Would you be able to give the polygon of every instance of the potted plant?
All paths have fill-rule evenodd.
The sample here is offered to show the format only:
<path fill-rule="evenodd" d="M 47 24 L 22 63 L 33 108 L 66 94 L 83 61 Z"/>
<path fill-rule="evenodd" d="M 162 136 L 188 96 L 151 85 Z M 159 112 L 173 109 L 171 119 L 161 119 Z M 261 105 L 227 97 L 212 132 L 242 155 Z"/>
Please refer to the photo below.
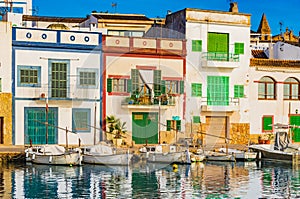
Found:
<path fill-rule="evenodd" d="M 265 144 L 269 144 L 272 142 L 270 141 L 274 139 L 274 135 L 271 133 L 270 133 L 266 134 L 265 138 L 266 136 L 265 143 Z"/>
<path fill-rule="evenodd" d="M 126 127 L 126 122 L 121 122 L 119 118 L 116 118 L 116 117 L 112 115 L 113 116 L 107 116 L 106 118 L 106 122 L 107 132 L 105 133 L 111 134 L 113 138 L 113 141 L 116 146 L 120 146 L 122 143 L 124 136 L 127 131 L 125 125 Z"/>
<path fill-rule="evenodd" d="M 259 135 L 258 138 L 258 143 L 260 144 L 264 144 L 264 140 L 262 135 Z"/>

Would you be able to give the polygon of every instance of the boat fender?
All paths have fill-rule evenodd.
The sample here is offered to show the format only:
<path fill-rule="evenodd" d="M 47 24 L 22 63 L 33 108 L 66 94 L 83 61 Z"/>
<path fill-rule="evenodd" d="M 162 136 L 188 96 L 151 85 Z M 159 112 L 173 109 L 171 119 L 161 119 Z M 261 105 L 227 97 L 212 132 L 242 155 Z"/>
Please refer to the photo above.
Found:
<path fill-rule="evenodd" d="M 32 155 L 32 160 L 36 159 L 35 158 L 35 154 Z"/>
<path fill-rule="evenodd" d="M 178 168 L 178 165 L 177 164 L 174 164 L 172 165 L 173 166 L 173 171 L 175 171 L 176 172 Z M 176 170 L 176 171 L 175 170 Z"/>
<path fill-rule="evenodd" d="M 29 157 L 29 153 L 27 151 L 26 153 L 26 158 L 28 158 Z"/>
<path fill-rule="evenodd" d="M 50 156 L 49 159 L 49 163 L 53 162 L 52 161 L 52 156 Z"/>

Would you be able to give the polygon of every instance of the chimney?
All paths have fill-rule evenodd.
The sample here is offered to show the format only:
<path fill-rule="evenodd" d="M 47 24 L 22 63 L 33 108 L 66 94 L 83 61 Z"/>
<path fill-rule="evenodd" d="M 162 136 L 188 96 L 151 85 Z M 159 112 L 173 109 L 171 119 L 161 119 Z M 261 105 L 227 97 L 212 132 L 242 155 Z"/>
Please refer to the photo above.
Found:
<path fill-rule="evenodd" d="M 232 2 L 231 1 L 230 6 L 229 12 L 238 13 L 238 7 L 237 2 Z"/>

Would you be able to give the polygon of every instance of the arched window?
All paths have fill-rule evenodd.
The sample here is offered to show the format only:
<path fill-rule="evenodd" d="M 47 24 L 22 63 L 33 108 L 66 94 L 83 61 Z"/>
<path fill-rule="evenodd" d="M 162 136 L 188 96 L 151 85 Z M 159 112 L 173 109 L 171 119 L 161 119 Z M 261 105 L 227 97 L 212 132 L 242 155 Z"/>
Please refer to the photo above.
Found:
<path fill-rule="evenodd" d="M 297 79 L 293 78 L 289 77 L 291 78 L 287 78 L 284 82 L 284 94 L 283 98 L 287 100 L 298 100 L 299 98 L 299 81 Z"/>
<path fill-rule="evenodd" d="M 276 84 L 275 80 L 270 77 L 265 76 L 261 78 L 258 83 L 258 99 L 276 99 Z"/>

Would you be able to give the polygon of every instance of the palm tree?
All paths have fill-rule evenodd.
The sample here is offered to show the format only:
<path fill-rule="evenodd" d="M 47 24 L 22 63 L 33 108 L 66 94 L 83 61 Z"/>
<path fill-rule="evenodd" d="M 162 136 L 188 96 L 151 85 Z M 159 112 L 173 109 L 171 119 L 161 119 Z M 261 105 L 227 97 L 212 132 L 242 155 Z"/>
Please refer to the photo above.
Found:
<path fill-rule="evenodd" d="M 110 115 L 112 116 L 106 116 L 106 121 L 107 133 L 114 134 L 114 138 L 117 139 L 123 138 L 125 133 L 127 132 L 126 127 L 126 122 L 121 122 L 120 119 L 115 117 L 116 116 Z"/>

